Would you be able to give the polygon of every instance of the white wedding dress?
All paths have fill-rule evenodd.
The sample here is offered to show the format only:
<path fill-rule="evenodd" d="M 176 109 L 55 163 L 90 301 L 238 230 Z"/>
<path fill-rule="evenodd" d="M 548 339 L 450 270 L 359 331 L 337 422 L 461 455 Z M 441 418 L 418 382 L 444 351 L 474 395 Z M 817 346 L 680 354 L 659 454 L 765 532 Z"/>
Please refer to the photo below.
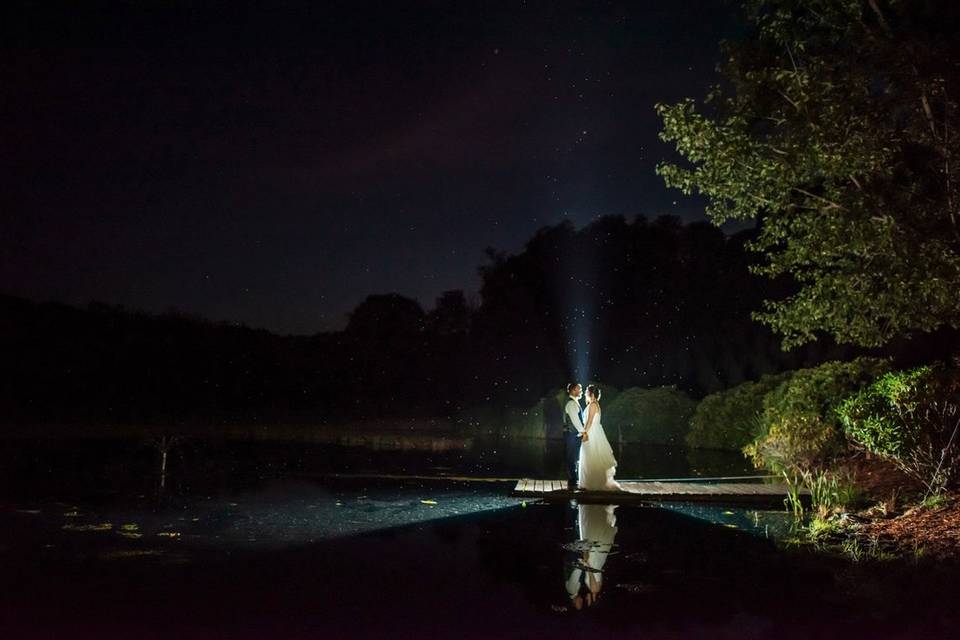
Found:
<path fill-rule="evenodd" d="M 617 463 L 611 446 L 608 441 L 601 423 L 601 412 L 599 408 L 589 429 L 587 441 L 582 443 L 579 456 L 579 488 L 589 490 L 621 490 L 620 484 L 614 480 Z"/>

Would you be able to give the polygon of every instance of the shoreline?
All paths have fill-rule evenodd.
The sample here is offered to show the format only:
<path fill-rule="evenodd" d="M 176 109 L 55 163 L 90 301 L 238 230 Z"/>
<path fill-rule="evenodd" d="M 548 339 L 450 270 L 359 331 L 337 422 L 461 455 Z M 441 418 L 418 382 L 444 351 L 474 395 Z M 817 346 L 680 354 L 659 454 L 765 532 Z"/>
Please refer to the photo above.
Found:
<path fill-rule="evenodd" d="M 807 528 L 807 542 L 823 551 L 844 555 L 856 561 L 927 560 L 954 562 L 960 560 L 960 491 L 949 490 L 940 496 L 924 500 L 924 489 L 919 483 L 903 474 L 891 464 L 879 458 L 858 461 L 852 468 L 854 482 L 864 493 L 864 506 L 824 517 L 815 514 Z"/>
<path fill-rule="evenodd" d="M 145 439 L 166 437 L 191 438 L 245 442 L 279 442 L 370 446 L 440 450 L 446 450 L 470 447 L 481 433 L 469 436 L 456 428 L 447 420 L 405 419 L 392 420 L 359 421 L 338 423 L 263 424 L 247 423 L 225 424 L 95 424 L 61 423 L 6 425 L 0 427 L 0 439 L 17 440 L 33 439 L 42 440 L 73 439 L 84 440 Z"/>

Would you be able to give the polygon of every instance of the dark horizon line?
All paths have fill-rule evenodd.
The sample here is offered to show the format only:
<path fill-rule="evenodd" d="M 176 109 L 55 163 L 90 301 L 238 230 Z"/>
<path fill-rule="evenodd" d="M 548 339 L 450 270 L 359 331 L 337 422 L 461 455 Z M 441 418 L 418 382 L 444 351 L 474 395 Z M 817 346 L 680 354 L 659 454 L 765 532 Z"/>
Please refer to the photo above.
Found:
<path fill-rule="evenodd" d="M 346 328 L 346 323 L 340 328 L 319 329 L 311 333 L 282 332 L 263 326 L 252 326 L 241 320 L 227 319 L 216 319 L 170 304 L 160 311 L 152 311 L 146 308 L 93 298 L 89 298 L 84 302 L 73 302 L 52 298 L 42 299 L 17 293 L 0 291 L 0 297 L 11 298 L 37 305 L 59 305 L 86 312 L 91 305 L 100 305 L 133 315 L 141 315 L 157 318 L 168 316 L 174 316 L 218 326 L 228 326 L 255 331 L 262 331 L 278 337 L 312 337 L 342 333 Z M 700 220 L 687 220 L 675 214 L 659 214 L 652 218 L 641 212 L 630 217 L 623 214 L 600 214 L 578 228 L 572 219 L 566 218 L 557 223 L 543 225 L 530 237 L 532 238 L 545 229 L 554 229 L 568 224 L 573 227 L 574 232 L 579 233 L 597 221 L 606 218 L 622 218 L 629 224 L 635 224 L 641 217 L 651 223 L 661 219 L 676 219 L 683 228 L 695 224 L 708 224 L 716 228 L 729 237 L 753 227 L 745 224 L 725 224 L 718 227 L 708 219 Z M 394 295 L 416 301 L 427 314 L 436 307 L 436 298 L 432 307 L 427 306 L 415 296 L 409 296 L 395 291 L 367 293 L 363 300 L 373 296 L 387 296 Z M 469 303 L 479 292 L 462 287 L 442 291 L 439 295 L 449 292 L 461 291 Z M 530 239 L 529 237 L 520 247 L 521 252 Z M 510 256 L 515 254 L 507 251 L 502 254 Z M 471 309 L 478 306 L 470 304 Z M 478 271 L 483 265 L 477 265 Z"/>

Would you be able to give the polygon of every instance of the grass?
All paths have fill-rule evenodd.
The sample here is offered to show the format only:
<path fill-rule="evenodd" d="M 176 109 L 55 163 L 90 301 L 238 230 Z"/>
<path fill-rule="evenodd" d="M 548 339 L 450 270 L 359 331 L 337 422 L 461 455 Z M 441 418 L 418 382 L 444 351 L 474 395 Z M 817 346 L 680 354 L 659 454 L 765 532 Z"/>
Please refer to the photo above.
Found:
<path fill-rule="evenodd" d="M 938 508 L 949 505 L 951 501 L 947 495 L 940 493 L 942 494 L 937 494 L 926 497 L 921 503 L 923 507 L 930 509 Z"/>

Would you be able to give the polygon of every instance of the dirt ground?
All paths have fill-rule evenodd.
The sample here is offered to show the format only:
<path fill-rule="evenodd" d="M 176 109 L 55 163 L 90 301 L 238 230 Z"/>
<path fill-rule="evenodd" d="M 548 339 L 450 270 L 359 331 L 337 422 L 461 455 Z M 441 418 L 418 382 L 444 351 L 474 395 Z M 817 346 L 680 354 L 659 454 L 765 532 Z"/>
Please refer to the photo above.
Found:
<path fill-rule="evenodd" d="M 891 464 L 878 459 L 861 457 L 850 462 L 849 468 L 856 482 L 867 494 L 873 506 L 856 514 L 856 536 L 866 540 L 876 540 L 882 547 L 893 550 L 899 555 L 910 555 L 942 559 L 960 559 L 960 492 L 954 491 L 946 494 L 933 506 L 922 505 L 923 487 L 919 483 L 905 475 Z"/>

